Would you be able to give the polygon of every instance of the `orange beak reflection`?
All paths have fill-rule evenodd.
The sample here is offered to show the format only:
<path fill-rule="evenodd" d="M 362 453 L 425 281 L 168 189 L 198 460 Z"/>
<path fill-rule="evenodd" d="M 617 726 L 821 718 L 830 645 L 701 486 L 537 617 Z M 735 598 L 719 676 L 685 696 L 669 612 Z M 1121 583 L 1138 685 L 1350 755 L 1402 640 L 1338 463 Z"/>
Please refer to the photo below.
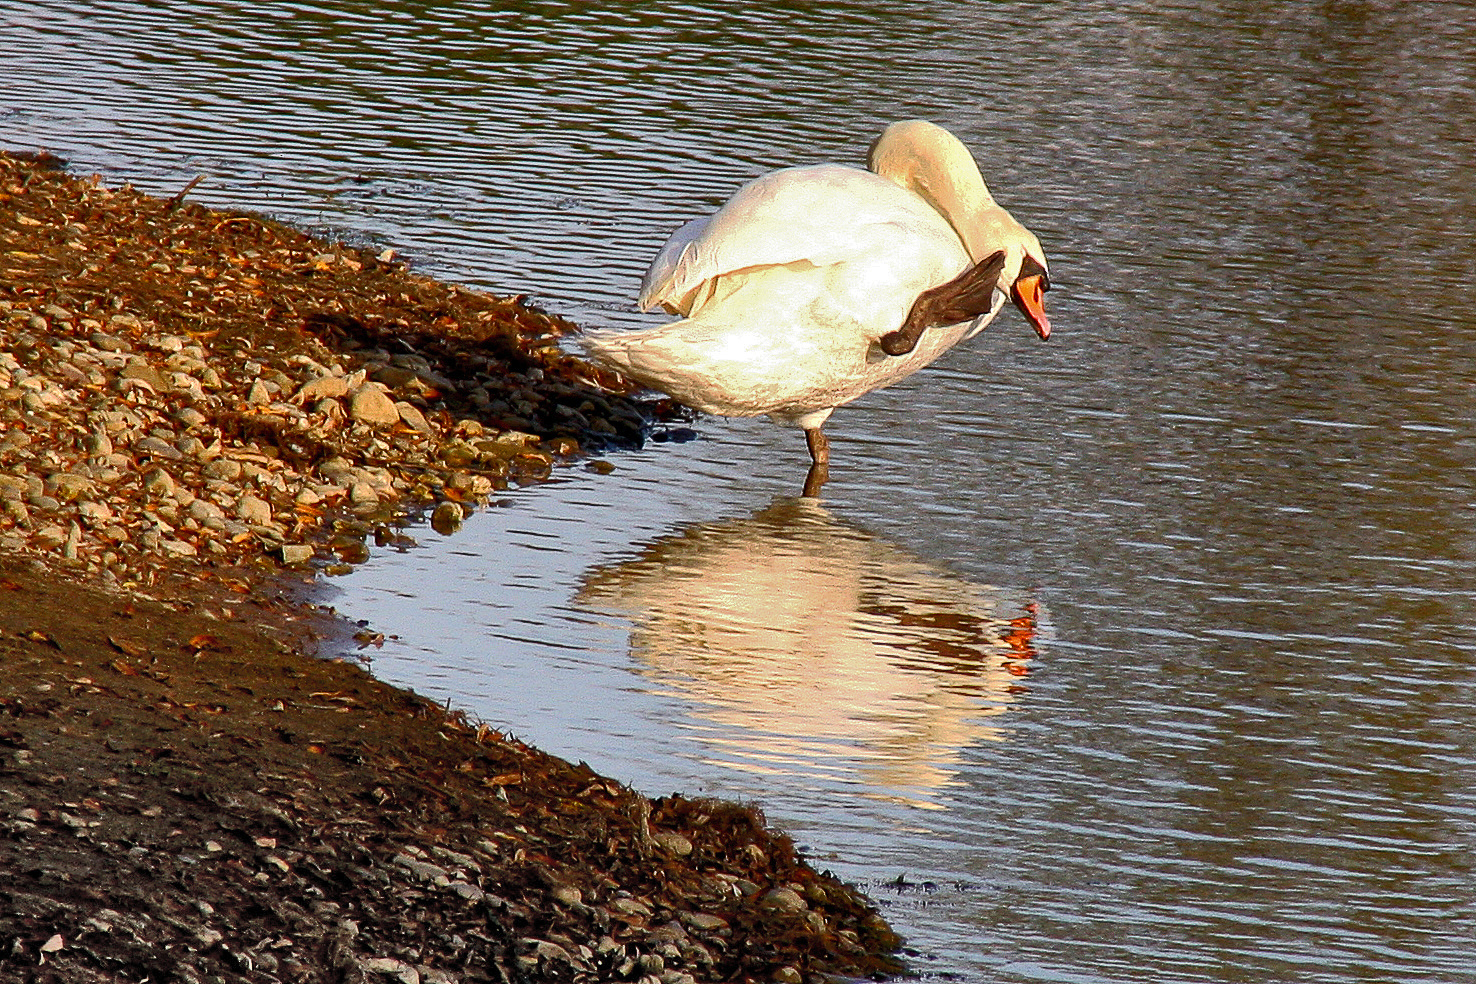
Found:
<path fill-rule="evenodd" d="M 1050 332 L 1050 324 L 1044 308 L 1044 294 L 1049 286 L 1044 274 L 1031 274 L 1017 278 L 1010 291 L 1012 301 L 1036 330 L 1041 339 L 1048 339 Z"/>

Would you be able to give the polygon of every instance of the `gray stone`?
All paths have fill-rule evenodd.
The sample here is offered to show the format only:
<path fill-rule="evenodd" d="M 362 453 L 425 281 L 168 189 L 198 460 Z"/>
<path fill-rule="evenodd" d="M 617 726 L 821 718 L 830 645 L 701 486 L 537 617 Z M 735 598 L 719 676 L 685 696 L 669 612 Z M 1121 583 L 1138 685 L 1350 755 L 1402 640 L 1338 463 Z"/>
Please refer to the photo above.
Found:
<path fill-rule="evenodd" d="M 448 871 L 444 868 L 437 865 L 417 860 L 404 854 L 394 856 L 394 862 L 404 868 L 419 879 L 428 882 L 444 882 L 449 884 Z"/>
<path fill-rule="evenodd" d="M 390 978 L 403 984 L 421 984 L 420 974 L 413 966 L 398 959 L 383 957 L 362 959 L 359 964 L 363 972 L 377 974 Z"/>

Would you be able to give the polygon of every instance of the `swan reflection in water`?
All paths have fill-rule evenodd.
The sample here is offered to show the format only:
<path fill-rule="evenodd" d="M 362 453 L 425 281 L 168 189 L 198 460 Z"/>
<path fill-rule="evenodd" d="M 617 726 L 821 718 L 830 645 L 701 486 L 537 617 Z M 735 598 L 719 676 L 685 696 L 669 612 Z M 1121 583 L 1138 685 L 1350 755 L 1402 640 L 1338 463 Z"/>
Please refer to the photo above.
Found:
<path fill-rule="evenodd" d="M 1006 736 L 998 717 L 1019 694 L 1033 654 L 1036 605 L 1002 614 L 1003 599 L 835 518 L 814 499 L 782 499 L 752 517 L 700 524 L 650 544 L 637 559 L 591 571 L 575 600 L 585 608 L 629 620 L 631 654 L 657 689 L 696 702 L 700 736 L 727 766 L 762 772 L 830 774 L 844 783 L 865 783 L 873 793 L 928 807 L 931 793 L 949 782 L 962 751 L 972 743 Z"/>

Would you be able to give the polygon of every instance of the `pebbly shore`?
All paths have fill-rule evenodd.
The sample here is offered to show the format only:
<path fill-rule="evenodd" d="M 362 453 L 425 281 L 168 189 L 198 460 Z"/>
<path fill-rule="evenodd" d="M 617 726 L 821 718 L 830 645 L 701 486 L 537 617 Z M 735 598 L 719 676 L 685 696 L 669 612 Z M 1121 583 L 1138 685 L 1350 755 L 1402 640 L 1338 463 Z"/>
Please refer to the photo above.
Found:
<path fill-rule="evenodd" d="M 341 646 L 348 628 L 300 599 L 302 584 L 402 539 L 409 513 L 448 529 L 509 485 L 538 482 L 560 467 L 610 468 L 599 456 L 654 440 L 686 438 L 681 408 L 639 397 L 627 383 L 572 356 L 559 343 L 578 328 L 524 303 L 418 277 L 390 251 L 327 241 L 254 215 L 222 212 L 69 174 L 58 160 L 0 154 L 0 667 L 0 978 L 28 981 L 640 981 L 648 984 L 727 980 L 811 982 L 899 972 L 898 940 L 866 897 L 807 864 L 753 807 L 673 796 L 655 800 L 371 678 L 352 662 L 315 656 Z"/>

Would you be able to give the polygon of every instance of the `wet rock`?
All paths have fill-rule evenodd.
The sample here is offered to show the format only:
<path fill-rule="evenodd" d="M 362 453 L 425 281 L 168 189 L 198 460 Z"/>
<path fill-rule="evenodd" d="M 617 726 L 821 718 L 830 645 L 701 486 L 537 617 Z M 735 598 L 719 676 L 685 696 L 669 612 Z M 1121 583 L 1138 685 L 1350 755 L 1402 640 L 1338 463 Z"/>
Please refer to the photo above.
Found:
<path fill-rule="evenodd" d="M 437 505 L 431 516 L 431 526 L 438 533 L 444 536 L 450 536 L 459 530 L 464 520 L 464 513 L 462 507 L 456 502 L 446 501 Z"/>

